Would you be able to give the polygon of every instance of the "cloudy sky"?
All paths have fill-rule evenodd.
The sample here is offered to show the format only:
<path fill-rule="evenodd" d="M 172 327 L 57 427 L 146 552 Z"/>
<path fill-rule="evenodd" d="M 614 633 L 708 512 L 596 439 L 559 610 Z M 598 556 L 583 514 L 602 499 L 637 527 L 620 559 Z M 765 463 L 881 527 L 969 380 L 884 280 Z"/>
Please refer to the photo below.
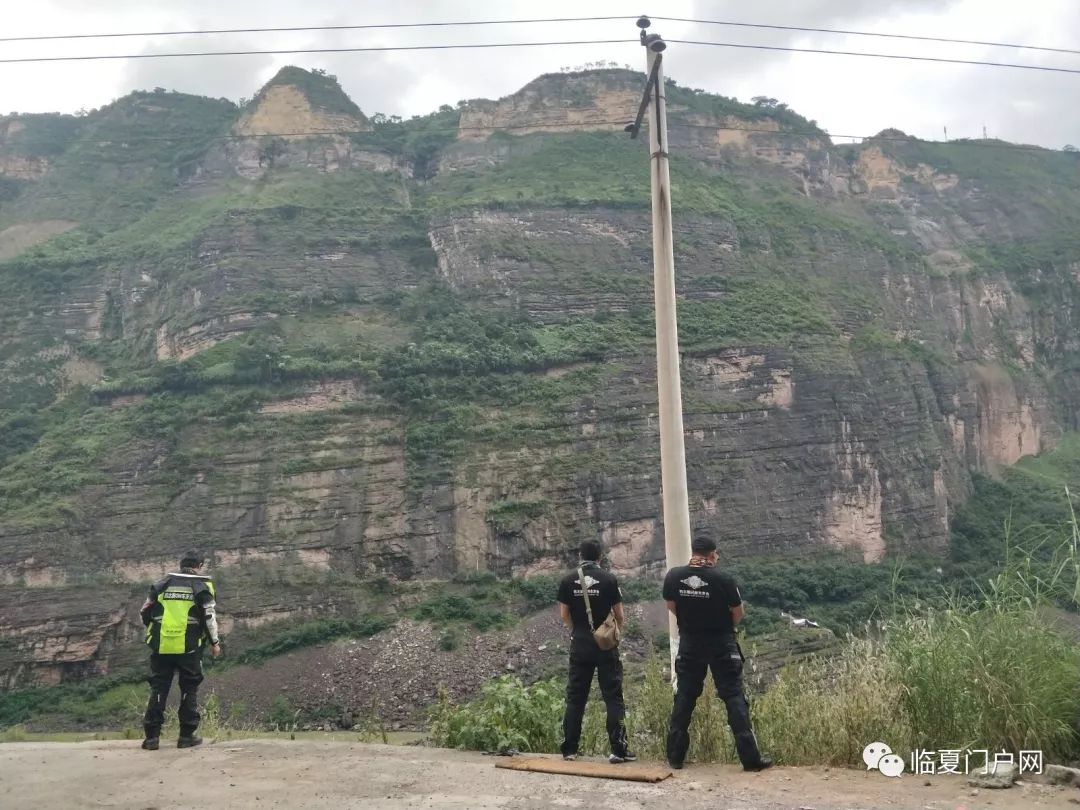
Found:
<path fill-rule="evenodd" d="M 2 0 L 4 25 L 0 37 L 222 28 L 395 23 L 654 13 L 687 18 L 865 30 L 1080 49 L 1080 0 L 755 0 L 667 0 L 651 9 L 612 0 L 481 1 L 399 0 L 395 3 L 319 0 L 40 0 L 30 3 Z M 668 75 L 681 83 L 746 100 L 755 95 L 775 96 L 837 135 L 867 135 L 891 126 L 927 138 L 981 137 L 984 126 L 991 137 L 1055 147 L 1080 142 L 1080 74 L 761 51 L 671 44 L 664 59 Z M 505 96 L 541 73 L 601 60 L 638 65 L 644 60 L 639 44 L 622 44 L 449 51 L 135 59 L 82 62 L 0 64 L 0 113 L 89 110 L 135 89 L 165 88 L 233 99 L 249 97 L 283 64 L 323 68 L 338 76 L 346 90 L 366 113 L 421 114 L 460 99 Z M 633 20 L 398 30 L 140 37 L 39 42 L 0 42 L 0 58 L 220 50 L 261 50 L 427 44 L 635 38 Z M 1080 69 L 1080 55 L 851 36 L 772 31 L 656 20 L 652 29 L 668 39 L 688 39 L 1012 62 Z"/>

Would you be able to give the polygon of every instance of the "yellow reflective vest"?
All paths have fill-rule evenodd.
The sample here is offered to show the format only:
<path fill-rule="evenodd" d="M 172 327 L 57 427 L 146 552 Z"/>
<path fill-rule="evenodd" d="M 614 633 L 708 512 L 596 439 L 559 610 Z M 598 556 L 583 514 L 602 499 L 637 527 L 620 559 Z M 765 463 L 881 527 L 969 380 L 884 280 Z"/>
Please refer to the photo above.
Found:
<path fill-rule="evenodd" d="M 142 616 L 146 629 L 146 643 L 158 654 L 184 654 L 198 651 L 207 640 L 208 618 L 214 619 L 215 589 L 210 577 L 192 573 L 171 573 L 151 586 L 149 597 L 143 605 Z"/>

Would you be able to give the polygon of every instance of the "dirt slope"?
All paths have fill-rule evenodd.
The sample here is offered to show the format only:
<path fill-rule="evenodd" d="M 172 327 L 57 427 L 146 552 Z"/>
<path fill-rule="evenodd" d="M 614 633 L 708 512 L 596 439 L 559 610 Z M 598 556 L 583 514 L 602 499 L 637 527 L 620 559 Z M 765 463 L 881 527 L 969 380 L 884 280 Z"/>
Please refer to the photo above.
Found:
<path fill-rule="evenodd" d="M 349 640 L 293 651 L 256 666 L 240 666 L 220 672 L 210 672 L 204 689 L 219 696 L 226 715 L 235 712 L 247 722 L 263 722 L 276 696 L 283 695 L 294 709 L 302 709 L 325 718 L 321 724 L 336 728 L 377 720 L 394 728 L 422 726 L 426 708 L 434 702 L 441 686 L 457 701 L 472 699 L 486 681 L 503 674 L 517 674 L 529 681 L 565 672 L 567 635 L 552 607 L 530 616 L 511 628 L 482 634 L 469 627 L 458 627 L 455 649 L 441 649 L 440 639 L 446 631 L 428 624 L 405 620 L 370 639 Z M 792 630 L 789 634 L 757 637 L 744 643 L 757 674 L 766 676 L 785 661 L 818 652 L 836 643 L 831 633 Z M 624 661 L 641 663 L 653 648 L 651 639 L 667 628 L 667 613 L 661 601 L 628 605 L 627 617 L 634 631 L 623 640 Z"/>

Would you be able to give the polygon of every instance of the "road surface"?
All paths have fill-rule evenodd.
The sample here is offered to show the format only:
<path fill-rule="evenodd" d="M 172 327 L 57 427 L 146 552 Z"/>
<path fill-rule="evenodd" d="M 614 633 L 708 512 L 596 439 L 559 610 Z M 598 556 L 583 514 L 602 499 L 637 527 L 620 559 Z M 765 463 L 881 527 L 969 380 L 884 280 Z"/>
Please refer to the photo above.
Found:
<path fill-rule="evenodd" d="M 497 770 L 492 756 L 423 747 L 313 741 L 253 740 L 208 744 L 190 751 L 168 747 L 152 753 L 139 750 L 138 742 L 14 743 L 0 745 L 0 808 L 121 808 L 133 810 L 163 810 L 178 808 L 297 808 L 305 810 L 453 808 L 463 810 L 662 810 L 669 807 L 679 810 L 966 810 L 1029 808 L 1033 810 L 1075 810 L 1080 804 L 1080 790 L 1026 782 L 1005 791 L 973 790 L 959 777 L 930 778 L 908 775 L 892 780 L 874 772 L 780 767 L 761 774 L 745 774 L 733 766 L 691 766 L 660 784 L 645 784 Z"/>

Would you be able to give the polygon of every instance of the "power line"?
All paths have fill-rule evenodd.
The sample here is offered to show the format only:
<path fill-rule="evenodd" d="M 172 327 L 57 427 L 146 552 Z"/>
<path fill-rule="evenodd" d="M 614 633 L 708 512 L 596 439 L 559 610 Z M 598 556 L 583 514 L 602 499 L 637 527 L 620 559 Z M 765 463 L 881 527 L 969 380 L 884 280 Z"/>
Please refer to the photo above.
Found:
<path fill-rule="evenodd" d="M 107 32 L 87 34 L 55 34 L 0 37 L 0 42 L 16 42 L 199 35 L 377 30 L 528 24 L 543 24 L 627 20 L 635 18 L 627 15 L 519 19 L 340 25 L 267 27 L 257 28 L 205 29 L 129 32 Z M 1080 50 L 1015 43 L 877 32 L 720 20 L 711 20 L 649 15 L 655 20 L 743 28 L 831 34 L 993 47 L 1000 47 L 1057 53 L 1080 54 Z"/>
<path fill-rule="evenodd" d="M 724 26 L 815 33 L 821 33 L 882 38 L 900 39 L 904 40 L 1010 48 L 1069 54 L 1080 54 L 1080 50 L 1014 43 L 912 35 L 906 34 L 873 32 L 865 31 L 794 26 L 713 20 L 707 20 L 673 17 L 654 16 L 650 18 L 655 20 Z"/>
<path fill-rule="evenodd" d="M 639 39 L 611 39 L 605 40 L 537 41 L 528 42 L 355 47 L 185 52 L 86 55 L 82 56 L 26 57 L 0 59 L 0 64 L 69 62 L 105 60 L 189 57 L 305 54 L 479 49 L 576 45 L 637 44 Z M 762 45 L 739 43 L 670 39 L 670 43 L 757 50 L 851 56 L 885 59 L 1009 68 L 1073 74 L 1080 74 L 1080 69 L 1054 67 L 1015 63 L 865 52 Z"/>
<path fill-rule="evenodd" d="M 367 30 L 402 29 L 444 27 L 577 22 L 625 20 L 637 19 L 633 16 L 620 15 L 616 16 L 597 16 L 527 19 L 404 23 L 345 25 L 301 26 L 252 28 L 181 30 L 137 32 L 117 32 L 86 34 L 40 35 L 26 36 L 0 37 L 0 42 L 9 42 L 117 38 L 158 37 L 162 36 L 300 32 Z"/>
<path fill-rule="evenodd" d="M 221 56 L 266 55 L 341 53 L 408 51 L 502 48 L 574 45 L 587 45 L 639 43 L 638 38 L 628 39 L 515 42 L 505 43 L 451 44 L 325 48 L 188 52 L 89 55 L 83 56 L 26 57 L 0 59 L 0 63 L 68 62 L 102 60 Z"/>
<path fill-rule="evenodd" d="M 666 39 L 667 44 L 673 43 L 744 49 L 817 54 L 853 56 L 886 59 L 995 67 L 1031 70 L 1073 74 L 1080 74 L 1080 69 L 1043 66 L 1026 64 L 934 57 L 823 49 L 762 45 L 738 43 Z"/>

